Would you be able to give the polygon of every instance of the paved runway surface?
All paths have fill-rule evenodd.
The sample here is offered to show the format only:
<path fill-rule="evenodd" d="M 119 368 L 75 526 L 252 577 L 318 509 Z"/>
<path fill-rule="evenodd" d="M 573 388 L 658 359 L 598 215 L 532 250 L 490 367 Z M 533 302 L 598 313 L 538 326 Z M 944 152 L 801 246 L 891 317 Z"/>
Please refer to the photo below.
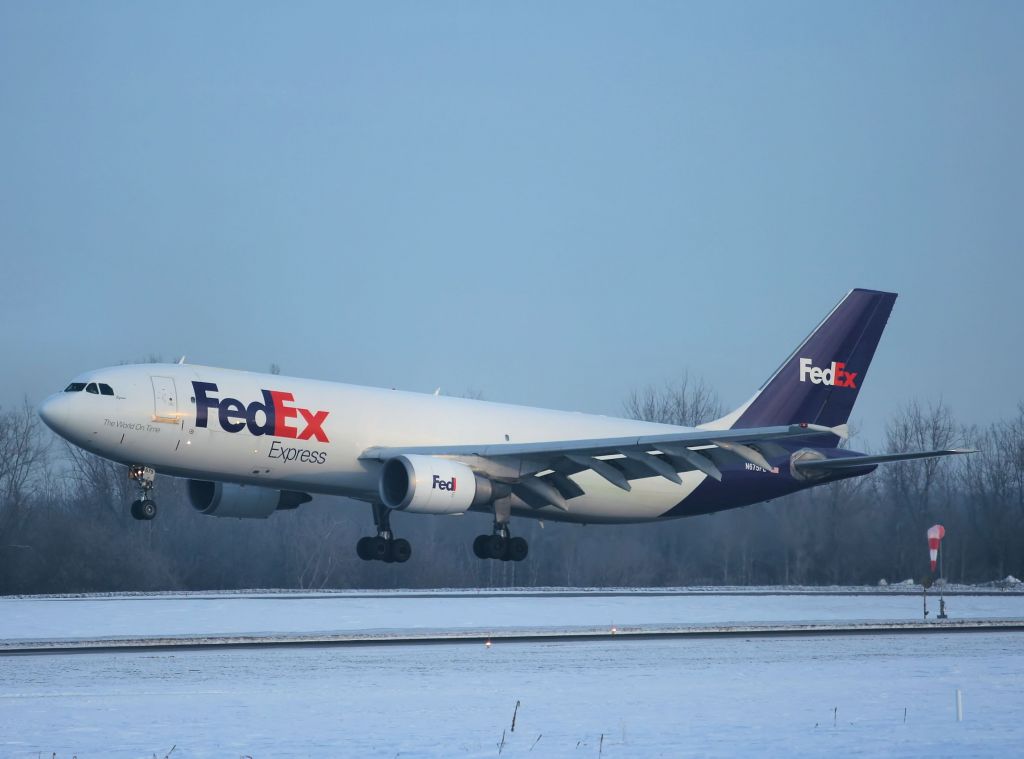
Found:
<path fill-rule="evenodd" d="M 342 633 L 219 635 L 196 635 L 133 637 L 115 636 L 87 639 L 26 640 L 0 641 L 0 655 L 121 653 L 133 651 L 177 651 L 201 649 L 366 646 L 483 644 L 510 643 L 546 643 L 554 641 L 626 641 L 680 638 L 696 639 L 713 638 L 809 637 L 847 635 L 941 634 L 992 632 L 1024 632 L 1024 619 L 986 620 L 985 619 L 923 622 L 852 622 L 701 625 L 651 625 L 618 627 L 502 628 L 493 631 L 481 629 L 371 630 Z"/>
<path fill-rule="evenodd" d="M 914 622 L 922 619 L 921 595 L 864 595 L 855 593 L 822 595 L 761 593 L 754 595 L 707 593 L 662 596 L 641 592 L 615 596 L 600 592 L 569 596 L 510 593 L 483 595 L 469 592 L 436 594 L 239 594 L 62 598 L 0 598 L 0 640 L 66 640 L 123 637 L 238 635 L 286 635 L 320 633 L 406 633 L 414 631 L 499 631 L 503 629 L 586 627 L 600 628 L 663 625 L 675 626 L 809 622 Z M 1024 593 L 949 597 L 948 608 L 951 620 L 1024 618 Z M 932 620 L 938 609 L 938 597 L 929 598 Z"/>

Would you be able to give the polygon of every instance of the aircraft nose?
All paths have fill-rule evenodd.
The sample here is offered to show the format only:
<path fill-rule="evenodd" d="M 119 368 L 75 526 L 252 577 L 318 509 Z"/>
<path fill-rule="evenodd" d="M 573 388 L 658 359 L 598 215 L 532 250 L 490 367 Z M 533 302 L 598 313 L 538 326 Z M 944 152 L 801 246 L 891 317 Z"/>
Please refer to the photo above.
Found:
<path fill-rule="evenodd" d="M 67 400 L 62 392 L 51 396 L 44 400 L 37 409 L 37 413 L 45 424 L 56 433 L 63 434 L 66 428 L 68 416 Z"/>

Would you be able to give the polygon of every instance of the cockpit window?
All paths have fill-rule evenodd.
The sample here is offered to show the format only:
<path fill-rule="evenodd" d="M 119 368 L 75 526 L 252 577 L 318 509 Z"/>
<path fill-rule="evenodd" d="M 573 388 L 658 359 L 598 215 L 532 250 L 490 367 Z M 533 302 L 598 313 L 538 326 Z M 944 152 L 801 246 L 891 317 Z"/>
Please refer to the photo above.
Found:
<path fill-rule="evenodd" d="M 77 382 L 72 382 L 66 387 L 64 392 L 78 392 L 82 391 L 85 387 L 85 383 Z"/>
<path fill-rule="evenodd" d="M 111 386 L 107 384 L 103 383 L 99 383 L 99 387 L 101 395 L 113 396 L 114 392 Z"/>
<path fill-rule="evenodd" d="M 86 387 L 86 392 L 94 394 L 98 394 L 99 392 L 96 383 L 90 382 Z"/>

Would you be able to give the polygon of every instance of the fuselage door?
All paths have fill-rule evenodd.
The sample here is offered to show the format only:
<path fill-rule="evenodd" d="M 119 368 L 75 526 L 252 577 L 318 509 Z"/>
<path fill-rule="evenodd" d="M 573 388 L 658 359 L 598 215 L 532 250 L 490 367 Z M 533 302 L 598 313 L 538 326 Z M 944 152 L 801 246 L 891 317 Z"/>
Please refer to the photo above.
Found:
<path fill-rule="evenodd" d="M 151 376 L 154 396 L 154 408 L 153 421 L 157 422 L 179 424 L 178 401 L 174 379 L 166 376 Z"/>

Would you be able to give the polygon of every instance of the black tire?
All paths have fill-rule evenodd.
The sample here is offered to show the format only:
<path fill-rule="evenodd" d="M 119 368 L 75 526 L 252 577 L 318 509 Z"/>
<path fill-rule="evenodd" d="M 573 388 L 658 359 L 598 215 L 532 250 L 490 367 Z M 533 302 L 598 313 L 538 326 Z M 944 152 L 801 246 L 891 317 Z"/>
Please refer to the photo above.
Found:
<path fill-rule="evenodd" d="M 487 544 L 491 536 L 485 535 L 479 535 L 474 539 L 473 546 L 473 551 L 476 557 L 480 559 L 490 559 Z"/>
<path fill-rule="evenodd" d="M 356 550 L 357 554 L 361 560 L 368 561 L 374 559 L 372 542 L 373 544 L 374 538 L 372 537 L 364 536 L 357 541 Z"/>
<path fill-rule="evenodd" d="M 139 508 L 141 504 L 141 500 L 137 500 L 131 503 L 130 513 L 132 517 L 137 520 L 144 520 L 144 517 L 140 514 Z"/>
<path fill-rule="evenodd" d="M 391 548 L 391 557 L 394 562 L 399 563 L 403 563 L 409 560 L 412 552 L 411 545 L 408 540 L 399 538 L 392 541 Z"/>
<path fill-rule="evenodd" d="M 507 559 L 514 561 L 521 561 L 525 559 L 528 553 L 528 544 L 526 540 L 520 537 L 514 537 L 509 540 L 507 555 Z"/>
<path fill-rule="evenodd" d="M 504 559 L 508 545 L 507 539 L 499 535 L 487 536 L 487 541 L 486 545 L 488 558 L 495 559 Z"/>
<path fill-rule="evenodd" d="M 375 537 L 371 539 L 372 543 L 370 547 L 370 556 L 372 560 L 388 561 L 390 553 L 389 547 L 389 543 L 384 537 Z"/>
<path fill-rule="evenodd" d="M 157 507 L 154 501 L 147 499 L 139 502 L 138 512 L 139 512 L 141 519 L 148 521 L 154 519 L 157 514 Z"/>

